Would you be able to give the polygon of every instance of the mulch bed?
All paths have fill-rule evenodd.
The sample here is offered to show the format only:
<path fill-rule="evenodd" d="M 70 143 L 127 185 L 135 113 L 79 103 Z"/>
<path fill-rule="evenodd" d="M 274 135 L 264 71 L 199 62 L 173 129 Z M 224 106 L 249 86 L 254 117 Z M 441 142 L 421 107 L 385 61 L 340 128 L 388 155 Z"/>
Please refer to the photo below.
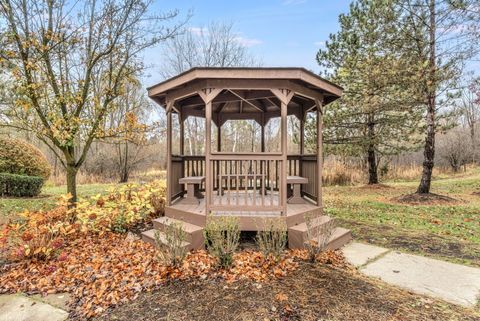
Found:
<path fill-rule="evenodd" d="M 287 277 L 261 284 L 247 280 L 229 284 L 217 279 L 182 281 L 171 281 L 155 292 L 142 294 L 137 300 L 110 310 L 96 320 L 272 320 L 350 320 L 354 321 L 413 320 L 423 321 L 432 320 L 444 321 L 449 320 L 480 320 L 480 313 L 416 295 L 407 292 L 367 278 L 354 271 L 341 269 L 329 266 L 302 262 L 297 270 Z"/>
<path fill-rule="evenodd" d="M 441 205 L 456 204 L 461 203 L 461 201 L 448 196 L 431 193 L 414 193 L 400 196 L 392 199 L 393 201 L 405 204 L 416 205 Z"/>
<path fill-rule="evenodd" d="M 123 305 L 135 299 L 143 292 L 161 288 L 167 282 L 173 280 L 199 280 L 214 279 L 226 285 L 246 279 L 261 283 L 285 277 L 297 269 L 302 261 L 308 258 L 305 250 L 289 250 L 277 263 L 272 259 L 265 259 L 261 253 L 251 250 L 244 250 L 234 255 L 234 266 L 226 270 L 217 268 L 216 259 L 204 251 L 191 252 L 184 261 L 182 266 L 177 268 L 169 267 L 158 261 L 155 247 L 135 238 L 132 233 L 127 237 L 123 234 L 105 233 L 101 235 L 87 234 L 69 242 L 57 258 L 47 261 L 24 261 L 12 264 L 7 264 L 0 268 L 0 293 L 8 293 L 23 292 L 29 294 L 48 294 L 66 292 L 72 294 L 71 317 L 79 319 L 89 318 L 103 313 L 107 308 L 117 305 Z M 319 258 L 321 264 L 327 264 L 346 269 L 350 268 L 345 262 L 342 255 L 337 252 L 328 251 Z"/>

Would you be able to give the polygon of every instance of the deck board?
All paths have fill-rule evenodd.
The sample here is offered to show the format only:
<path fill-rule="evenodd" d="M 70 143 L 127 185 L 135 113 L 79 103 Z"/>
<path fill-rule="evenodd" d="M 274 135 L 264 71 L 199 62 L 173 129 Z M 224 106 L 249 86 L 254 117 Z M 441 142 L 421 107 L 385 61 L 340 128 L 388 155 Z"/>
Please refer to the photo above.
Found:
<path fill-rule="evenodd" d="M 225 215 L 248 216 L 280 216 L 280 211 L 241 211 L 242 206 L 261 205 L 261 195 L 249 192 L 248 199 L 243 196 L 238 198 L 239 206 L 239 211 L 230 212 L 217 211 L 212 214 L 217 215 Z M 180 198 L 171 205 L 172 208 L 196 214 L 205 215 L 205 198 L 199 200 L 199 204 L 187 204 L 183 203 L 183 198 Z M 287 216 L 295 215 L 317 209 L 319 208 L 308 200 L 307 199 L 305 204 L 287 204 Z M 227 204 L 228 195 L 221 196 L 216 194 L 212 197 L 215 205 Z M 279 197 L 278 193 L 276 193 L 267 197 L 272 200 L 273 204 L 266 201 L 266 205 L 279 206 Z M 231 195 L 231 204 L 236 204 L 237 200 L 235 195 Z"/>

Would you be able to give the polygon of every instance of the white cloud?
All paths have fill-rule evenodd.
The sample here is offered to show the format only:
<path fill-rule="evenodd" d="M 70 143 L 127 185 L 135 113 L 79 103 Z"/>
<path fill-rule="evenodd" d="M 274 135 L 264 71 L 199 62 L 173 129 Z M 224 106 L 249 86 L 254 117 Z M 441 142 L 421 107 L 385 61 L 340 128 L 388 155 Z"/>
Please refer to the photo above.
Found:
<path fill-rule="evenodd" d="M 297 5 L 302 4 L 307 2 L 307 0 L 283 0 L 282 5 Z"/>
<path fill-rule="evenodd" d="M 261 40 L 253 38 L 248 38 L 241 36 L 237 36 L 235 39 L 237 42 L 246 47 L 251 47 L 264 43 Z"/>
<path fill-rule="evenodd" d="M 318 41 L 314 42 L 314 44 L 315 46 L 324 47 L 326 43 L 325 41 Z"/>

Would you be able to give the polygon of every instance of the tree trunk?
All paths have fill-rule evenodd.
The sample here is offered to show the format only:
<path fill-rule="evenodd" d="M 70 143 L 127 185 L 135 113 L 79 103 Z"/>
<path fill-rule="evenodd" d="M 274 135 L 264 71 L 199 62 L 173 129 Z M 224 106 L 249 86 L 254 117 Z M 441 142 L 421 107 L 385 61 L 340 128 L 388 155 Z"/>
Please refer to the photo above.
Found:
<path fill-rule="evenodd" d="M 475 164 L 476 162 L 476 149 L 475 132 L 475 123 L 474 121 L 470 127 L 470 134 L 472 149 L 472 163 Z"/>
<path fill-rule="evenodd" d="M 429 102 L 428 107 L 426 118 L 427 125 L 425 142 L 424 151 L 424 158 L 422 176 L 420 184 L 417 190 L 417 193 L 429 193 L 430 191 L 432 175 L 434 165 L 435 147 L 435 98 L 431 97 Z"/>
<path fill-rule="evenodd" d="M 375 150 L 373 144 L 370 144 L 369 148 L 368 149 L 367 159 L 369 172 L 369 177 L 368 184 L 377 184 L 379 183 L 378 178 L 378 166 L 376 158 Z"/>
<path fill-rule="evenodd" d="M 367 160 L 369 175 L 368 184 L 379 184 L 378 177 L 378 166 L 376 156 L 374 140 L 375 142 L 375 128 L 374 115 L 369 113 L 368 118 L 368 124 L 367 122 L 368 134 L 367 132 L 368 138 Z"/>
<path fill-rule="evenodd" d="M 429 65 L 429 77 L 427 87 L 427 107 L 426 122 L 427 126 L 424 150 L 424 160 L 421 180 L 417 190 L 418 194 L 430 193 L 432 174 L 434 165 L 435 147 L 435 127 L 436 119 L 435 121 L 436 99 L 436 60 L 435 52 L 436 42 L 436 23 L 435 0 L 430 0 L 429 4 L 430 24 L 430 42 Z"/>
<path fill-rule="evenodd" d="M 126 142 L 125 145 L 123 161 L 123 164 L 121 165 L 120 182 L 121 183 L 125 183 L 127 182 L 129 177 L 128 158 L 128 153 L 129 151 L 128 146 L 128 142 Z"/>
<path fill-rule="evenodd" d="M 66 171 L 67 187 L 67 193 L 70 193 L 72 197 L 71 198 L 69 203 L 72 207 L 77 200 L 77 192 L 76 177 L 78 170 L 74 165 L 68 164 L 67 165 Z"/>

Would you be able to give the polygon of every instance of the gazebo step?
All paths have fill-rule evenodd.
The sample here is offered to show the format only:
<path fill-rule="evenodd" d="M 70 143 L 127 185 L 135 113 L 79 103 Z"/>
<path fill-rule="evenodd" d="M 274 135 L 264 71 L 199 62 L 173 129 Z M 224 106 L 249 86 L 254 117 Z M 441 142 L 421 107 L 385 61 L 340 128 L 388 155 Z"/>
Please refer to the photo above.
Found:
<path fill-rule="evenodd" d="M 170 217 L 161 217 L 153 220 L 153 224 L 154 228 L 162 232 L 164 232 L 166 226 L 173 224 L 180 224 L 180 225 L 186 234 L 186 240 L 191 244 L 192 248 L 197 249 L 202 248 L 204 244 L 203 229 L 202 227 Z"/>
<path fill-rule="evenodd" d="M 335 250 L 340 248 L 353 239 L 351 231 L 347 229 L 339 227 L 337 227 L 333 232 L 331 237 L 330 238 L 327 248 L 331 250 Z"/>
<path fill-rule="evenodd" d="M 289 248 L 299 248 L 303 247 L 303 243 L 307 240 L 308 236 L 307 237 L 308 227 L 305 221 L 297 225 L 288 228 L 288 232 Z M 334 219 L 330 217 L 325 215 L 321 215 L 312 219 L 312 228 L 316 229 L 320 229 L 320 226 L 334 221 Z"/>
<path fill-rule="evenodd" d="M 205 225 L 206 221 L 206 216 L 207 215 L 194 212 L 190 212 L 186 210 L 184 210 L 171 206 L 166 206 L 165 209 L 165 216 L 171 218 L 175 219 L 195 225 L 202 227 Z"/>
<path fill-rule="evenodd" d="M 157 232 L 160 238 L 160 241 L 165 244 L 166 242 L 165 234 L 162 232 L 155 229 L 153 229 L 142 232 L 142 240 L 156 246 L 155 236 L 155 232 Z M 183 243 L 182 241 L 182 246 L 190 250 L 192 249 L 191 243 L 184 241 Z"/>
<path fill-rule="evenodd" d="M 288 236 L 289 248 L 304 248 L 305 244 L 308 240 L 307 229 L 308 231 L 306 222 L 288 228 Z M 332 250 L 337 249 L 341 247 L 352 239 L 351 231 L 347 229 L 339 227 L 335 227 L 329 240 L 327 248 Z M 320 229 L 320 226 L 326 224 L 333 221 L 334 219 L 324 215 L 313 219 L 312 224 L 313 228 Z"/>

